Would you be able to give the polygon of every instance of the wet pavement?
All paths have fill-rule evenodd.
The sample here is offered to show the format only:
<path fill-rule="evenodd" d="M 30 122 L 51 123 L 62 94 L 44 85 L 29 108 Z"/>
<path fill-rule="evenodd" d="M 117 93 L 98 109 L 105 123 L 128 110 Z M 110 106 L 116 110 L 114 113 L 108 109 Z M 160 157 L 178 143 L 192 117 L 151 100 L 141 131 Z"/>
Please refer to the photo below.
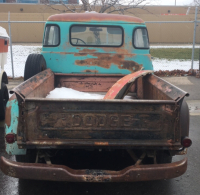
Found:
<path fill-rule="evenodd" d="M 154 181 L 145 182 L 125 183 L 77 183 L 57 182 L 41 181 L 25 180 L 21 180 L 14 178 L 6 176 L 0 171 L 0 195 L 65 195 L 63 194 L 71 195 L 69 194 L 78 195 L 99 195 L 97 194 L 106 195 L 200 195 L 200 151 L 198 145 L 200 142 L 200 79 L 193 77 L 171 77 L 165 79 L 178 86 L 191 94 L 187 101 L 189 105 L 190 109 L 190 137 L 194 143 L 188 152 L 188 168 L 185 174 L 179 177 L 170 180 Z M 0 156 L 4 156 L 11 159 L 14 159 L 14 157 L 10 157 L 5 153 L 4 148 L 4 121 L 0 121 Z M 172 159 L 175 161 L 183 157 L 179 156 Z"/>

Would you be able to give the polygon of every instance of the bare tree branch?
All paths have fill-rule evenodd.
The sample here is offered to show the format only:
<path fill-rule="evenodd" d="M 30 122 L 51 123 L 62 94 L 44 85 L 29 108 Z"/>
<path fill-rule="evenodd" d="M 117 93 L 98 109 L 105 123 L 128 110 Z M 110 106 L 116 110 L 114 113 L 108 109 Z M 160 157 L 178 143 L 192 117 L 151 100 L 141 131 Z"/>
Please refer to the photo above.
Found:
<path fill-rule="evenodd" d="M 85 11 L 97 11 L 100 13 L 110 13 L 117 12 L 120 14 L 125 14 L 125 12 L 134 14 L 135 13 L 131 12 L 136 8 L 142 9 L 150 13 L 150 12 L 144 7 L 150 2 L 154 0 L 89 0 L 80 0 L 81 2 L 81 4 L 80 5 L 74 4 L 66 4 L 61 0 L 58 2 L 65 8 L 64 10 L 56 8 L 56 7 L 51 4 L 45 4 L 49 7 L 56 11 L 63 12 L 71 12 L 75 13 Z M 196 1 L 200 1 L 200 0 L 194 0 Z M 130 10 L 132 11 L 128 11 L 129 10 Z M 48 1 L 50 0 L 46 0 Z"/>
<path fill-rule="evenodd" d="M 200 0 L 194 0 L 195 5 L 199 6 L 200 4 Z"/>
<path fill-rule="evenodd" d="M 62 1 L 60 2 L 62 6 L 65 6 L 63 7 L 68 8 L 66 9 L 72 12 L 75 13 L 77 12 L 75 10 L 70 8 L 66 3 L 65 5 Z"/>
<path fill-rule="evenodd" d="M 44 4 L 47 6 L 52 9 L 56 11 L 62 12 L 66 12 L 70 10 L 64 10 L 66 9 L 62 10 L 58 8 L 56 8 L 49 4 Z"/>

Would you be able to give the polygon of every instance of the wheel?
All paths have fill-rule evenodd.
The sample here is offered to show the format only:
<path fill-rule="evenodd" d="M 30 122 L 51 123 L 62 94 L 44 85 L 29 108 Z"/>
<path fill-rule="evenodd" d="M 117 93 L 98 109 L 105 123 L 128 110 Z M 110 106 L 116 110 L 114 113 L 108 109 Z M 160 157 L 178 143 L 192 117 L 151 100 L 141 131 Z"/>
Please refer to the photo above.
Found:
<path fill-rule="evenodd" d="M 16 161 L 18 162 L 31 163 L 35 163 L 36 159 L 36 150 L 32 150 L 34 149 L 30 150 L 27 150 L 27 153 L 24 155 L 15 155 Z"/>
<path fill-rule="evenodd" d="M 82 39 L 76 38 L 70 38 L 72 39 L 76 39 L 77 40 L 76 45 L 78 44 L 78 41 L 80 41 L 86 45 L 86 44 Z"/>
<path fill-rule="evenodd" d="M 0 92 L 0 119 L 3 120 L 5 119 L 5 115 L 6 105 L 8 101 L 9 97 L 8 91 L 7 87 L 5 83 L 2 83 L 1 89 Z"/>
<path fill-rule="evenodd" d="M 25 81 L 33 76 L 46 69 L 46 62 L 44 58 L 41 54 L 30 54 L 27 59 L 25 64 L 24 75 L 24 81 Z"/>
<path fill-rule="evenodd" d="M 168 151 L 158 151 L 156 157 L 157 163 L 160 164 L 167 163 L 171 163 L 172 161 L 172 157 L 169 153 Z"/>

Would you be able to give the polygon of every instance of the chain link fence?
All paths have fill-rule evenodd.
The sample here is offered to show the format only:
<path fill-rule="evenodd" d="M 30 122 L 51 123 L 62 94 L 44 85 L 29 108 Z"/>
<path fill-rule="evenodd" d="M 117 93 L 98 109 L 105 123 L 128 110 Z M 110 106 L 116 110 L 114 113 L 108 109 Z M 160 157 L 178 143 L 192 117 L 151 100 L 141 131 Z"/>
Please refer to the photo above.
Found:
<path fill-rule="evenodd" d="M 161 32 L 156 37 L 159 42 L 155 44 L 155 36 L 150 36 L 150 52 L 152 56 L 153 65 L 155 71 L 160 72 L 160 76 L 170 76 L 170 71 L 173 72 L 173 75 L 183 75 L 187 74 L 190 69 L 199 70 L 199 46 L 196 42 L 200 43 L 200 28 L 194 29 L 195 24 L 197 27 L 200 23 L 197 19 L 193 21 L 178 21 L 174 22 L 170 21 L 161 22 L 155 21 L 149 22 L 151 21 L 146 22 L 149 33 L 150 34 Z M 12 62 L 11 57 L 10 46 L 9 49 L 7 63 L 5 66 L 5 70 L 8 76 L 16 78 L 19 77 L 23 77 L 24 73 L 24 68 L 26 60 L 29 54 L 34 53 L 40 53 L 42 46 L 42 39 L 45 22 L 43 21 L 33 22 L 35 21 L 0 21 L 0 26 L 9 29 L 10 24 L 10 35 L 12 42 L 10 43 L 12 47 L 13 65 L 13 72 L 12 69 Z M 187 40 L 189 42 L 183 43 L 176 40 L 184 39 L 182 31 L 188 31 L 189 37 Z M 192 56 L 194 61 L 192 67 Z M 176 30 L 179 33 L 175 33 Z M 150 26 L 149 24 L 154 24 Z M 18 40 L 17 42 L 14 40 Z"/>

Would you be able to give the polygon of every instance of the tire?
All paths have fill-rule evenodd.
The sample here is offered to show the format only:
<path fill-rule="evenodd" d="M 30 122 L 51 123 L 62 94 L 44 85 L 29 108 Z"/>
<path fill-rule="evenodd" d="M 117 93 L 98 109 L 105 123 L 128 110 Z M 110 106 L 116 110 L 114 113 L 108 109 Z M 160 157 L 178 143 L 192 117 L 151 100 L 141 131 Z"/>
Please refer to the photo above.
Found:
<path fill-rule="evenodd" d="M 27 153 L 24 155 L 15 155 L 16 160 L 17 162 L 30 163 L 35 163 L 36 159 L 36 150 L 32 150 L 34 149 L 30 150 L 27 150 Z"/>
<path fill-rule="evenodd" d="M 9 96 L 7 87 L 5 83 L 2 83 L 1 89 L 0 92 L 0 120 L 4 120 L 5 119 L 5 115 L 6 105 L 9 99 Z"/>
<path fill-rule="evenodd" d="M 157 162 L 158 164 L 171 163 L 172 161 L 172 157 L 169 153 L 168 151 L 158 151 L 156 157 Z"/>
<path fill-rule="evenodd" d="M 33 76 L 46 69 L 46 62 L 44 58 L 41 54 L 30 54 L 27 59 L 25 64 L 24 75 L 24 81 L 25 81 Z"/>

